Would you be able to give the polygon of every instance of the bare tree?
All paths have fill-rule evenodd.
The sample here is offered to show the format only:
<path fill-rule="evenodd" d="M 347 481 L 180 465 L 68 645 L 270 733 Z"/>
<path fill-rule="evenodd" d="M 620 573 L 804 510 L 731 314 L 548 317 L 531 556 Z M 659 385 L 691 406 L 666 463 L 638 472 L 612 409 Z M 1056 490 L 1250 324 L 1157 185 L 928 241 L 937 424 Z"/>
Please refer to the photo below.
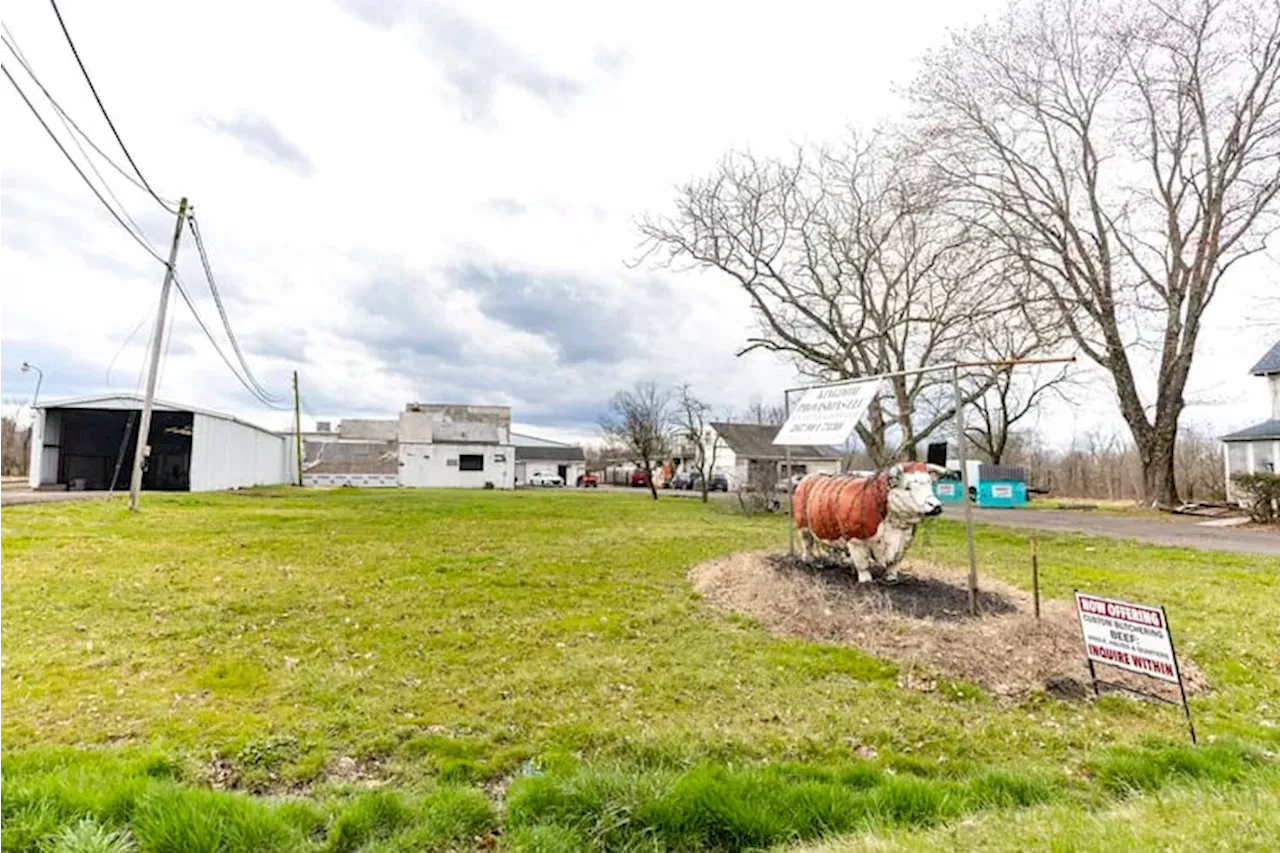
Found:
<path fill-rule="evenodd" d="M 913 89 L 928 153 L 965 197 L 972 218 L 1019 260 L 1033 281 L 1035 298 L 1047 299 L 1066 322 L 1077 347 L 1108 371 L 1140 459 L 1144 498 L 1155 505 L 1175 505 L 1178 495 L 1174 461 L 1178 424 L 1202 318 L 1232 266 L 1260 250 L 1275 225 L 1280 169 L 1280 16 L 1275 0 L 1017 0 L 999 21 L 955 35 L 947 48 L 929 55 Z M 1145 347 L 1155 365 L 1153 384 L 1140 371 Z"/>
<path fill-rule="evenodd" d="M 746 422 L 761 425 L 780 425 L 784 423 L 786 415 L 784 406 L 775 404 L 764 404 L 760 397 L 753 395 L 743 414 Z"/>
<path fill-rule="evenodd" d="M 31 431 L 29 427 L 19 425 L 15 418 L 5 416 L 0 421 L 0 473 L 7 476 L 28 474 L 28 465 Z"/>
<path fill-rule="evenodd" d="M 1050 398 L 1068 401 L 1067 392 L 1073 380 L 1072 365 L 1036 365 L 1016 368 L 998 365 L 974 369 L 969 381 L 988 388 L 985 392 L 974 397 L 970 415 L 966 419 L 966 437 L 979 454 L 992 464 L 1001 464 L 1021 423 L 1036 413 L 1040 405 Z M 1050 321 L 1037 320 L 1035 324 L 999 324 L 980 332 L 982 357 L 990 362 L 1008 358 L 1007 354 L 1031 351 L 1038 345 L 1051 349 L 1060 344 L 1064 336 L 1061 323 L 1054 323 L 1050 312 Z"/>
<path fill-rule="evenodd" d="M 694 454 L 693 466 L 699 478 L 702 502 L 707 502 L 713 473 L 720 450 L 724 445 L 723 439 L 716 430 L 711 427 L 712 417 L 712 407 L 694 395 L 689 384 L 680 388 L 676 402 L 676 434 Z"/>
<path fill-rule="evenodd" d="M 876 134 L 832 147 L 796 150 L 792 159 L 758 159 L 748 154 L 728 155 L 710 175 L 680 188 L 673 216 L 645 218 L 640 224 L 646 259 L 668 266 L 717 270 L 731 278 L 749 297 L 758 322 L 758 334 L 748 338 L 739 355 L 756 349 L 789 356 L 804 375 L 825 380 L 857 378 L 959 360 L 973 341 L 972 326 L 1013 309 L 993 239 L 949 214 L 944 188 L 927 173 L 917 158 L 899 156 L 886 136 Z M 952 417 L 942 373 L 893 378 L 857 430 L 871 457 L 882 464 L 901 454 L 914 457 L 917 445 Z M 925 400 L 933 395 L 939 404 L 926 413 Z"/>
<path fill-rule="evenodd" d="M 668 449 L 672 423 L 672 394 L 667 389 L 659 389 L 654 382 L 638 382 L 631 391 L 618 391 L 609 402 L 609 413 L 600 419 L 601 430 L 609 443 L 626 449 L 645 473 L 653 500 L 657 500 L 658 496 L 653 474 L 653 465 L 665 455 Z"/>

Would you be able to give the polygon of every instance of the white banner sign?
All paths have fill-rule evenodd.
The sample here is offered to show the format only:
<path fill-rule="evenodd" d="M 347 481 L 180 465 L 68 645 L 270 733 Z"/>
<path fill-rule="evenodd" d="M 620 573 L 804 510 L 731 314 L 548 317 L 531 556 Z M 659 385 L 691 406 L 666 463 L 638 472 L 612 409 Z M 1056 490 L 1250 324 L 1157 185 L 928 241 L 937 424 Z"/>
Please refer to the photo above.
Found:
<path fill-rule="evenodd" d="M 1093 596 L 1077 592 L 1075 596 L 1087 656 L 1090 660 L 1161 679 L 1173 683 L 1179 683 L 1178 668 L 1167 623 L 1163 609 Z"/>
<path fill-rule="evenodd" d="M 810 389 L 790 412 L 789 417 L 773 441 L 773 445 L 801 445 L 834 446 L 843 444 L 852 433 L 857 423 L 877 394 L 880 386 L 879 379 L 868 382 Z"/>

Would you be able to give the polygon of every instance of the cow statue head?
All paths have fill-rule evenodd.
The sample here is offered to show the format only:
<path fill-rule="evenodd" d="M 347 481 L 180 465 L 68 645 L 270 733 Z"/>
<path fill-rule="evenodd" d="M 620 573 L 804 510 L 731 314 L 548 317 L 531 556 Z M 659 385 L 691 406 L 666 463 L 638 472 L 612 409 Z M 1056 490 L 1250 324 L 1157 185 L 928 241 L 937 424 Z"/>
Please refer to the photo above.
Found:
<path fill-rule="evenodd" d="M 926 464 L 916 462 L 894 465 L 888 472 L 889 489 L 888 496 L 888 512 L 890 517 L 903 521 L 916 521 L 925 516 L 936 516 L 942 512 L 942 505 L 933 492 L 933 479 Z"/>

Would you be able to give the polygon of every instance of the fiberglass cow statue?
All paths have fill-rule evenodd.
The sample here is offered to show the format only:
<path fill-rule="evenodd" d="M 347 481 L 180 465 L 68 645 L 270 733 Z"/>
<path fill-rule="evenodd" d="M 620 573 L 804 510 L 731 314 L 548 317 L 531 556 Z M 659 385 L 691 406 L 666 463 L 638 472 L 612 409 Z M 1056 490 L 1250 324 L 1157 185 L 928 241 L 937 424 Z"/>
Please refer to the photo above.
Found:
<path fill-rule="evenodd" d="M 796 488 L 794 496 L 794 521 L 801 535 L 803 556 L 806 561 L 812 558 L 814 543 L 819 542 L 833 551 L 846 550 L 860 582 L 872 581 L 872 568 L 884 569 L 886 581 L 897 580 L 898 566 L 913 537 L 916 525 L 925 517 L 941 514 L 942 506 L 934 494 L 929 466 L 919 462 L 908 462 L 871 477 L 848 475 L 813 474 L 805 477 Z"/>

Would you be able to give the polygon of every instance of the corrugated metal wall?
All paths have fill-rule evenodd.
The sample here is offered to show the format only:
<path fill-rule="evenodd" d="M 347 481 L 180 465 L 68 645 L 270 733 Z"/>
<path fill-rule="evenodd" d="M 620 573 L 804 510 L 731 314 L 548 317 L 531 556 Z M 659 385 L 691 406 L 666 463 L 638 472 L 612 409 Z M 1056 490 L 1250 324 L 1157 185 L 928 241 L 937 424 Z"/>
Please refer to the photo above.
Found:
<path fill-rule="evenodd" d="M 296 459 L 290 464 L 293 445 L 287 438 L 236 422 L 194 413 L 190 476 L 190 491 L 207 491 L 261 485 L 273 485 L 292 482 L 296 477 Z"/>

